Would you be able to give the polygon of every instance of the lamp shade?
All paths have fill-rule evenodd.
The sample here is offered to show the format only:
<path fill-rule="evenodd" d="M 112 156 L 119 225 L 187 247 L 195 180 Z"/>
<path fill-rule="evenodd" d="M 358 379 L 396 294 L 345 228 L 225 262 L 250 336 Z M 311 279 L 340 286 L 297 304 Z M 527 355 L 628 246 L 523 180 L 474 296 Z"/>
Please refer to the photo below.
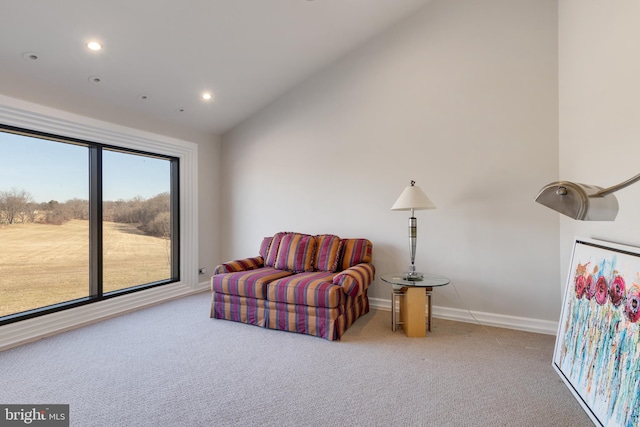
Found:
<path fill-rule="evenodd" d="M 544 187 L 539 193 L 535 201 L 573 219 L 591 221 L 614 221 L 618 212 L 618 202 L 613 193 L 640 181 L 640 173 L 624 181 L 607 188 L 565 181 L 554 182 Z"/>
<path fill-rule="evenodd" d="M 420 188 L 419 186 L 416 186 L 414 181 L 412 181 L 410 186 L 407 186 L 396 201 L 390 210 L 413 210 L 435 209 L 436 207 L 433 203 Z"/>
<path fill-rule="evenodd" d="M 603 191 L 601 187 L 583 184 L 564 181 L 550 183 L 542 189 L 536 198 L 535 201 L 573 219 L 591 221 L 612 221 L 616 218 L 618 211 L 618 202 L 615 196 L 611 193 L 602 195 Z"/>

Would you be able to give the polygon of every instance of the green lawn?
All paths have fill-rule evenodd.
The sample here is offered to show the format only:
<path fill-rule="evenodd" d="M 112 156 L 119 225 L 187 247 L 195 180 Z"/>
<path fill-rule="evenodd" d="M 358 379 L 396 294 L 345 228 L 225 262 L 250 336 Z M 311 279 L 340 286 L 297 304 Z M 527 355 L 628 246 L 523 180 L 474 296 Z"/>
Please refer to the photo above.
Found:
<path fill-rule="evenodd" d="M 88 257 L 88 221 L 74 220 L 60 226 L 40 224 L 22 224 L 0 225 L 0 316 L 11 314 L 88 296 L 88 278 L 89 274 Z M 132 224 L 104 223 L 104 291 L 106 292 L 169 278 L 168 241 L 144 235 Z"/>

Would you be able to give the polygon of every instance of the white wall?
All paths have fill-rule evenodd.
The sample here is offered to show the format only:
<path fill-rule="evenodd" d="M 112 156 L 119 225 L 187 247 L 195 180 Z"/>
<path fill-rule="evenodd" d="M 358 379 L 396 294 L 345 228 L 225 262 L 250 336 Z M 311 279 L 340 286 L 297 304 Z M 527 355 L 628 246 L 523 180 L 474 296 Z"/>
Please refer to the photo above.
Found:
<path fill-rule="evenodd" d="M 221 174 L 221 138 L 213 135 L 205 140 L 198 140 L 198 224 L 199 233 L 198 238 L 199 268 L 206 268 L 206 273 L 199 278 L 200 282 L 208 282 L 215 266 L 219 263 L 220 255 L 220 234 L 221 226 L 220 222 Z"/>
<path fill-rule="evenodd" d="M 640 172 L 640 60 L 640 2 L 624 0 L 586 2 L 579 0 L 559 0 L 559 10 L 560 156 L 560 179 L 607 187 L 619 183 Z M 568 270 L 574 236 L 590 237 L 639 246 L 640 242 L 640 228 L 637 223 L 640 216 L 640 183 L 615 193 L 619 203 L 619 214 L 614 222 L 582 222 L 561 218 L 561 266 L 564 286 Z"/>
<path fill-rule="evenodd" d="M 262 237 L 282 230 L 309 233 L 334 233 L 343 237 L 368 237 L 374 244 L 374 262 L 379 273 L 405 270 L 408 263 L 407 212 L 391 212 L 390 207 L 412 178 L 439 207 L 434 211 L 417 211 L 419 236 L 416 264 L 420 270 L 449 276 L 455 285 L 436 290 L 434 301 L 441 313 L 489 313 L 507 323 L 523 318 L 544 320 L 552 329 L 560 314 L 558 218 L 532 201 L 543 184 L 558 179 L 557 1 L 523 0 L 452 1 L 436 0 L 419 12 L 322 71 L 223 137 L 222 257 L 228 259 L 256 255 Z M 377 278 L 370 293 L 374 300 L 389 299 L 389 288 Z"/>

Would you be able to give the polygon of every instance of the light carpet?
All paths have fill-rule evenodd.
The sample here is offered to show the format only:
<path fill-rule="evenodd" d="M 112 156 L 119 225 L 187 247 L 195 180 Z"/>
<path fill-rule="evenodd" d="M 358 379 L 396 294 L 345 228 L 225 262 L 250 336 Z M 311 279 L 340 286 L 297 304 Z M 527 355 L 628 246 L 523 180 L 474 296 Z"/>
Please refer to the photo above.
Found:
<path fill-rule="evenodd" d="M 402 331 L 391 332 L 389 312 L 375 310 L 356 321 L 339 342 L 331 342 L 318 338 L 209 318 L 210 293 L 202 293 L 108 320 L 5 351 L 0 354 L 0 404 L 70 404 L 71 426 L 526 426 L 586 426 L 593 425 L 554 370 L 551 363 L 555 337 L 551 336 L 435 319 L 427 338 L 407 338 Z"/>

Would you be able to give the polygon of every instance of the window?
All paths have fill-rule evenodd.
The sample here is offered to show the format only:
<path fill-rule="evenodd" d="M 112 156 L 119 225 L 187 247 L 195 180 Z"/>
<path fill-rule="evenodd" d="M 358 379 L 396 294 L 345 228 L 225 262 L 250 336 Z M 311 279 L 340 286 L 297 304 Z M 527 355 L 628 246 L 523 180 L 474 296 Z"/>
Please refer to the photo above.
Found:
<path fill-rule="evenodd" d="M 177 157 L 6 127 L 0 129 L 0 257 L 0 324 L 7 323 L 180 280 L 179 161 Z"/>
<path fill-rule="evenodd" d="M 103 292 L 110 292 L 128 288 L 143 283 L 159 282 L 171 278 L 171 182 L 171 162 L 167 159 L 151 157 L 132 153 L 104 149 L 102 158 L 103 190 L 102 216 L 103 220 Z"/>

